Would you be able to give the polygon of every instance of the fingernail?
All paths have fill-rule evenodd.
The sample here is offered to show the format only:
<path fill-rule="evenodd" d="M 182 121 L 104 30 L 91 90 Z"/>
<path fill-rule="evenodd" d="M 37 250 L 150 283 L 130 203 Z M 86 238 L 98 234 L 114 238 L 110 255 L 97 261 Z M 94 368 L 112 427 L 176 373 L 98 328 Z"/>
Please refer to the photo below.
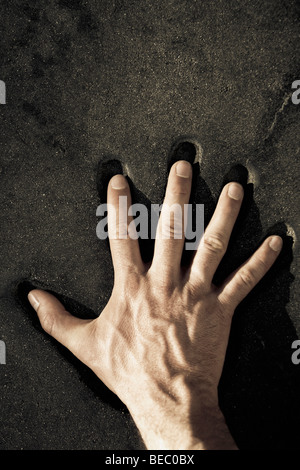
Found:
<path fill-rule="evenodd" d="M 273 236 L 269 243 L 269 247 L 274 251 L 277 252 L 281 250 L 283 242 L 281 238 L 282 237 L 277 236 Z"/>
<path fill-rule="evenodd" d="M 231 183 L 228 190 L 228 196 L 233 199 L 236 200 L 240 200 L 243 196 L 243 189 L 241 185 L 237 183 Z"/>
<path fill-rule="evenodd" d="M 37 310 L 39 306 L 40 303 L 36 295 L 31 292 L 28 295 L 28 299 L 31 305 L 34 309 L 35 310 Z"/>
<path fill-rule="evenodd" d="M 191 174 L 191 166 L 189 162 L 185 161 L 181 161 L 177 163 L 176 168 L 176 174 L 181 177 L 185 178 L 189 178 Z"/>
<path fill-rule="evenodd" d="M 118 174 L 118 175 L 113 176 L 111 180 L 111 186 L 113 189 L 120 190 L 125 189 L 127 185 L 126 180 L 124 177 L 124 176 Z"/>

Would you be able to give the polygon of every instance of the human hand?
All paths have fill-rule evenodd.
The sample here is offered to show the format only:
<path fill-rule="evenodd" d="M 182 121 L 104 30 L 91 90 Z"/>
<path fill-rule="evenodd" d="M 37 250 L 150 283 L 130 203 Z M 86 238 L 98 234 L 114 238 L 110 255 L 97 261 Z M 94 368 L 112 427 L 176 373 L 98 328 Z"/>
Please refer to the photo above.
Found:
<path fill-rule="evenodd" d="M 115 225 L 115 218 L 108 214 L 108 225 L 111 251 L 115 277 L 113 290 L 109 302 L 99 317 L 92 320 L 82 320 L 71 315 L 56 298 L 47 292 L 36 289 L 30 292 L 28 298 L 37 313 L 44 330 L 65 346 L 94 372 L 127 406 L 148 449 L 235 449 L 236 445 L 230 434 L 218 404 L 218 385 L 222 372 L 234 310 L 266 273 L 278 256 L 282 245 L 281 237 L 273 236 L 266 239 L 252 257 L 226 279 L 221 286 L 214 286 L 212 280 L 216 270 L 226 251 L 230 236 L 241 206 L 243 195 L 243 187 L 236 183 L 230 183 L 223 188 L 214 214 L 202 239 L 189 268 L 182 268 L 181 260 L 185 237 L 165 239 L 163 233 L 174 233 L 174 220 L 170 223 L 167 217 L 160 217 L 152 264 L 144 265 L 140 254 L 138 240 L 129 237 L 120 239 L 118 234 L 126 232 L 130 219 L 121 227 Z M 181 161 L 173 165 L 169 175 L 162 215 L 170 205 L 177 203 L 182 207 L 189 202 L 193 169 L 189 163 Z M 119 196 L 127 196 L 127 208 L 131 205 L 130 189 L 126 180 L 121 174 L 112 178 L 108 187 L 108 203 L 114 207 L 118 218 Z"/>

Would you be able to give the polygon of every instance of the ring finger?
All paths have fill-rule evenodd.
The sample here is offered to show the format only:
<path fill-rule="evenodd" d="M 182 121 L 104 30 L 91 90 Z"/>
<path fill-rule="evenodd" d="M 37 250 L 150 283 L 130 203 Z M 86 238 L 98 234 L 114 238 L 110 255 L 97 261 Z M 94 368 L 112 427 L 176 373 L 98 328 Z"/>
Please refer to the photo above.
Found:
<path fill-rule="evenodd" d="M 226 251 L 232 231 L 240 209 L 243 197 L 243 187 L 237 183 L 233 182 L 226 185 L 223 189 L 213 216 L 201 240 L 196 254 L 193 261 L 190 280 L 194 284 L 200 281 L 210 285 L 217 268 Z"/>

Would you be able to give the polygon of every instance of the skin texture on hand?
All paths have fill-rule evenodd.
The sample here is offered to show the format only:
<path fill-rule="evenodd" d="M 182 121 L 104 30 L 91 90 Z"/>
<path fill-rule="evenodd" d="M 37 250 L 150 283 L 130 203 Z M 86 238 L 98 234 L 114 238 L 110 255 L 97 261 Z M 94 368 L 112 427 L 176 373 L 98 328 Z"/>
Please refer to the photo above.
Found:
<path fill-rule="evenodd" d="M 237 183 L 229 183 L 223 189 L 215 211 L 189 267 L 181 267 L 184 237 L 175 237 L 176 230 L 174 218 L 166 217 L 170 205 L 177 204 L 183 208 L 189 201 L 192 178 L 192 167 L 188 162 L 179 161 L 171 168 L 163 207 L 157 230 L 153 260 L 147 266 L 142 261 L 138 240 L 126 236 L 131 219 L 121 226 L 116 225 L 114 217 L 108 212 L 108 226 L 114 273 L 114 287 L 109 301 L 99 318 L 91 320 L 81 320 L 71 315 L 55 297 L 45 291 L 33 290 L 28 297 L 31 304 L 36 310 L 43 329 L 66 347 L 95 373 L 127 406 L 148 449 L 237 449 L 218 404 L 218 385 L 222 372 L 230 330 L 232 317 L 236 308 L 271 267 L 281 250 L 282 240 L 277 236 L 268 237 L 253 255 L 218 287 L 212 284 L 213 276 L 226 251 L 230 237 L 242 203 L 244 189 Z M 110 179 L 107 202 L 112 205 L 118 216 L 119 196 L 127 196 L 127 205 L 131 205 L 130 190 L 126 179 L 120 174 Z M 167 232 L 171 234 L 170 239 L 162 236 Z"/>

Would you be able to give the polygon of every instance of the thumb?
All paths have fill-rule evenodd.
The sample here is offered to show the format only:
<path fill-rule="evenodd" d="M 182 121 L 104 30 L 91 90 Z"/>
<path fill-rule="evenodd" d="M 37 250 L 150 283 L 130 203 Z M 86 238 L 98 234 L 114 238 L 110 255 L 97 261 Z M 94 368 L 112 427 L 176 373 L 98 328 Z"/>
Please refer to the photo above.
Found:
<path fill-rule="evenodd" d="M 67 348 L 79 359 L 84 361 L 81 357 L 81 351 L 85 350 L 84 344 L 86 344 L 87 338 L 91 336 L 92 325 L 95 320 L 86 320 L 80 319 L 70 314 L 56 297 L 45 291 L 38 289 L 33 289 L 28 295 L 28 299 L 31 305 L 37 313 L 43 330 Z"/>

